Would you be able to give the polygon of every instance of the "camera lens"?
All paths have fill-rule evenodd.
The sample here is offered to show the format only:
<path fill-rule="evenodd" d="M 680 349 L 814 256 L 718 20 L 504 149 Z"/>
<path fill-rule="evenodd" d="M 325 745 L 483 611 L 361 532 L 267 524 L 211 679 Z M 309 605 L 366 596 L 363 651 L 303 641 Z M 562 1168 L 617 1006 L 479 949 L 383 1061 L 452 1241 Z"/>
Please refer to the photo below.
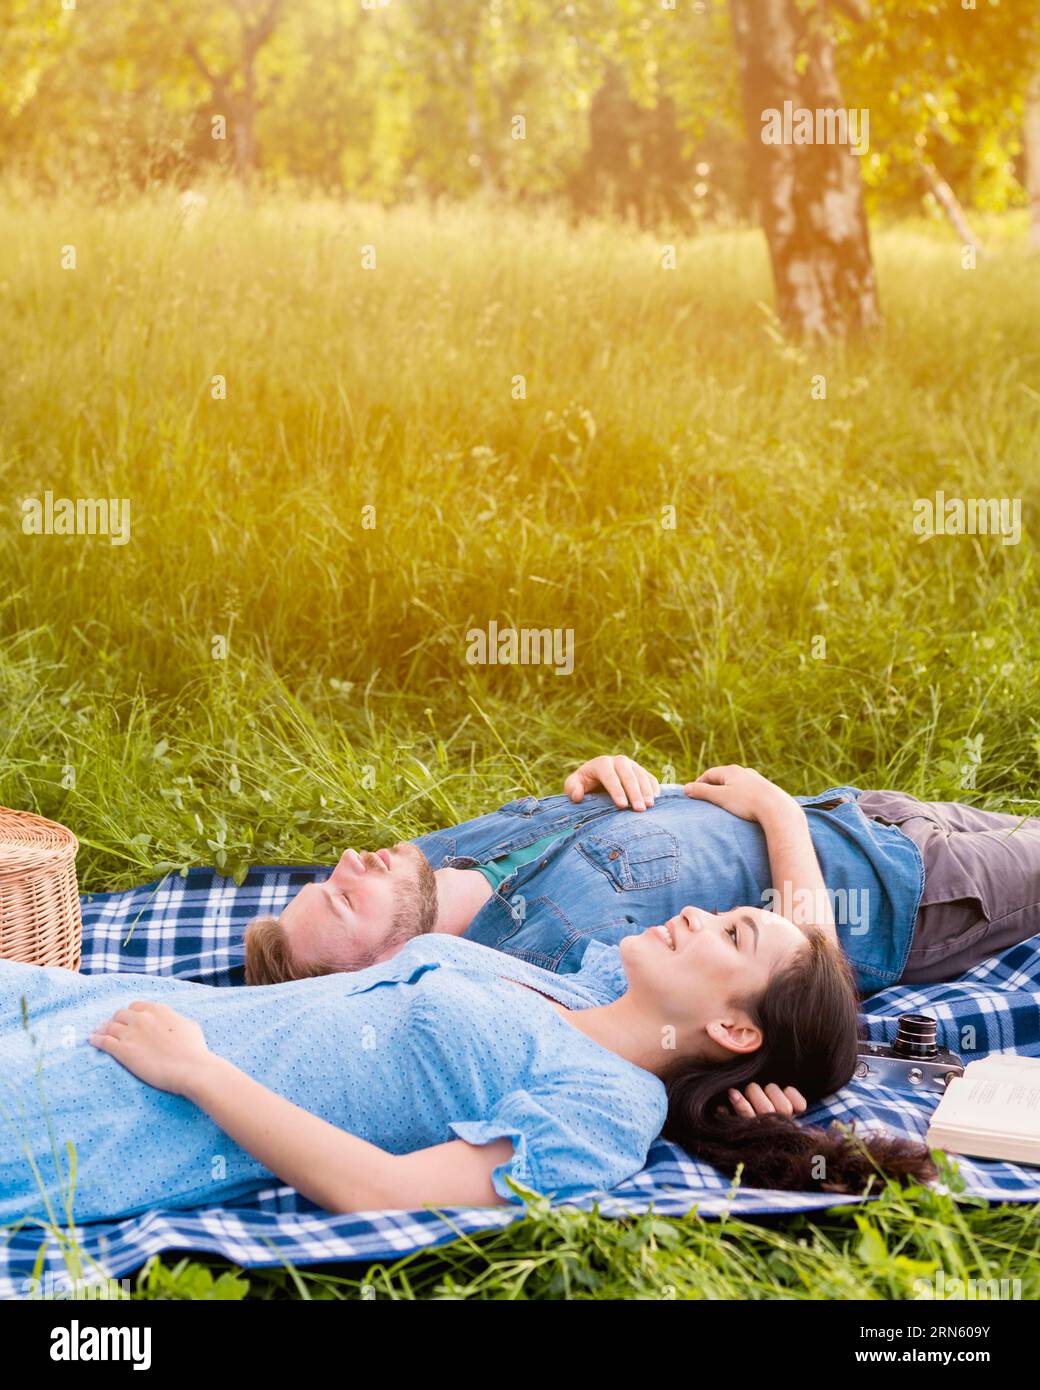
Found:
<path fill-rule="evenodd" d="M 937 1024 L 935 1019 L 921 1014 L 904 1014 L 899 1017 L 897 1036 L 893 1046 L 893 1054 L 906 1058 L 923 1059 L 935 1057 L 937 1053 Z"/>

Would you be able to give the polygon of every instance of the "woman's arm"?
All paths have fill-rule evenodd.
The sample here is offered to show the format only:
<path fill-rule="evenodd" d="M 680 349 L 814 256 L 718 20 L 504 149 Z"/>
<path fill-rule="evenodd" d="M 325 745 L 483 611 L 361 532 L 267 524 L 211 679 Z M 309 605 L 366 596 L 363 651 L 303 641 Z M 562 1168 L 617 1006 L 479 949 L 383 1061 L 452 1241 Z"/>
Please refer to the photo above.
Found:
<path fill-rule="evenodd" d="M 779 898 L 773 909 L 798 925 L 820 927 L 835 945 L 839 944 L 828 890 L 824 881 L 803 808 L 789 796 L 787 805 L 778 804 L 764 809 L 759 821 L 766 836 L 772 881 Z"/>
<path fill-rule="evenodd" d="M 118 1012 L 89 1039 L 149 1085 L 183 1096 L 204 1111 L 227 1135 L 284 1182 L 327 1210 L 341 1213 L 380 1209 L 413 1209 L 428 1204 L 438 1206 L 502 1204 L 503 1200 L 490 1181 L 494 1168 L 509 1159 L 513 1146 L 508 1138 L 478 1147 L 459 1139 L 404 1155 L 394 1155 L 338 1128 L 269 1090 L 226 1060 L 209 1052 L 200 1026 L 163 1004 L 136 1002 Z"/>
<path fill-rule="evenodd" d="M 839 945 L 829 894 L 821 871 L 804 810 L 794 798 L 753 770 L 737 766 L 711 768 L 684 788 L 688 796 L 709 801 L 744 819 L 759 822 L 766 837 L 773 888 L 778 897 L 773 909 L 797 925 L 821 927 L 835 945 Z"/>

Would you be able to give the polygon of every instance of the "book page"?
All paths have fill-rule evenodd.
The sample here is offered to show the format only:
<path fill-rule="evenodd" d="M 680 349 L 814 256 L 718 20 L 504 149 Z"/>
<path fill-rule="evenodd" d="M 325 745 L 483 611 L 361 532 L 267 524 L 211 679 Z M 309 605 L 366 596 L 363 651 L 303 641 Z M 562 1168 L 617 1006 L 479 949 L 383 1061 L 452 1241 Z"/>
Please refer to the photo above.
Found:
<path fill-rule="evenodd" d="M 991 1069 L 968 1074 L 951 1082 L 932 1119 L 931 1129 L 965 1129 L 1040 1138 L 1040 1075 L 1026 1079 L 1020 1071 Z"/>

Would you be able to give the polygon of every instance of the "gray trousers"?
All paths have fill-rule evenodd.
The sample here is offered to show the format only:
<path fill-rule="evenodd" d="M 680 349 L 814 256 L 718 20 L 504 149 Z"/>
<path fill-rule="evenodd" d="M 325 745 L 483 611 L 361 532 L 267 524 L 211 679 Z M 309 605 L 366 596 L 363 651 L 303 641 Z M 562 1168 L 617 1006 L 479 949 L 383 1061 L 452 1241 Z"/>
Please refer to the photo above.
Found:
<path fill-rule="evenodd" d="M 925 884 L 907 962 L 899 983 L 923 984 L 950 981 L 985 959 L 1040 932 L 1040 819 L 987 811 L 954 802 L 924 802 L 906 793 L 883 790 L 862 792 L 857 803 L 867 817 L 896 826 L 917 845 L 925 865 Z"/>

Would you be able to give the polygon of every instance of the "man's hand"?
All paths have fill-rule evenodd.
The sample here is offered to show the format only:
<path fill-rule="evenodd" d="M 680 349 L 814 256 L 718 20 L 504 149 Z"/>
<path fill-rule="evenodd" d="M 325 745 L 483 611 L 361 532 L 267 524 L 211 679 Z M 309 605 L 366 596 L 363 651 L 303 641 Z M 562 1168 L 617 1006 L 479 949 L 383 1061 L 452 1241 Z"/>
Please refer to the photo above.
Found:
<path fill-rule="evenodd" d="M 709 801 L 744 820 L 761 822 L 771 810 L 798 805 L 785 791 L 754 770 L 737 765 L 709 768 L 696 780 L 685 785 L 684 790 L 688 797 Z"/>
<path fill-rule="evenodd" d="M 89 1041 L 97 1048 L 110 1054 L 133 1074 L 153 1087 L 176 1094 L 183 1094 L 194 1072 L 211 1058 L 201 1027 L 164 1004 L 137 1001 L 117 1012 L 90 1035 Z"/>
<path fill-rule="evenodd" d="M 730 1087 L 727 1094 L 733 1113 L 745 1118 L 774 1114 L 792 1116 L 804 1113 L 807 1108 L 807 1100 L 795 1087 L 788 1086 L 781 1089 L 776 1083 L 768 1083 L 764 1089 L 757 1083 L 751 1083 L 742 1091 Z"/>
<path fill-rule="evenodd" d="M 585 793 L 601 789 L 609 794 L 619 809 L 629 808 L 639 812 L 652 806 L 660 787 L 659 780 L 625 755 L 604 755 L 586 762 L 564 781 L 564 790 L 574 802 L 582 802 Z"/>

